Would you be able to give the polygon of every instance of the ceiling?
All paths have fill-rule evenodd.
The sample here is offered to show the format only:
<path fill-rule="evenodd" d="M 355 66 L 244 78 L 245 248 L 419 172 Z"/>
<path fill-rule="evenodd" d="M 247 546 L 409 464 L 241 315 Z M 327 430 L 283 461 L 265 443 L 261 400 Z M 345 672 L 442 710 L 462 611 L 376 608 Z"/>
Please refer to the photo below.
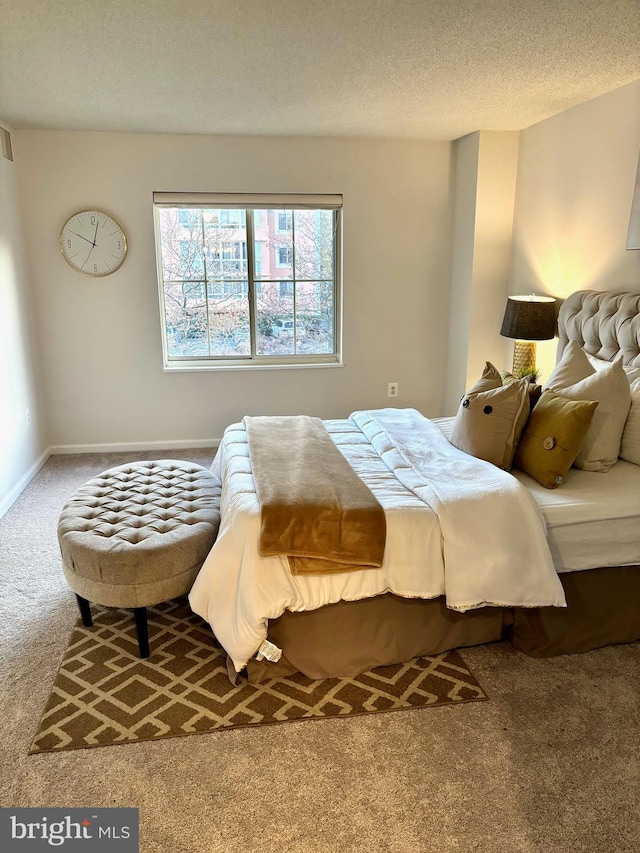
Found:
<path fill-rule="evenodd" d="M 640 77 L 640 3 L 636 0 L 184 0 L 0 0 L 0 118 L 15 128 L 251 135 L 340 136 L 378 138 L 453 139 L 475 130 L 517 130 Z"/>

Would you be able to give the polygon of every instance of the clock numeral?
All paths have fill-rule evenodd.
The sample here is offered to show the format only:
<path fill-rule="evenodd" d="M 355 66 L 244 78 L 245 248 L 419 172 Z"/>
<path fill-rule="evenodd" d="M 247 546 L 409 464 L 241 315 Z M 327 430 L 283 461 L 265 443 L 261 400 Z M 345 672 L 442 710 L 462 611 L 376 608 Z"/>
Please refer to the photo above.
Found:
<path fill-rule="evenodd" d="M 96 217 L 93 215 L 90 217 L 91 225 L 95 225 Z"/>
<path fill-rule="evenodd" d="M 94 273 L 97 273 L 98 272 L 97 265 L 98 264 L 94 264 Z"/>
<path fill-rule="evenodd" d="M 121 242 L 119 241 L 117 241 L 117 248 L 120 249 L 121 247 Z"/>
<path fill-rule="evenodd" d="M 70 249 L 71 247 L 71 240 L 69 239 L 67 239 L 67 244 Z"/>

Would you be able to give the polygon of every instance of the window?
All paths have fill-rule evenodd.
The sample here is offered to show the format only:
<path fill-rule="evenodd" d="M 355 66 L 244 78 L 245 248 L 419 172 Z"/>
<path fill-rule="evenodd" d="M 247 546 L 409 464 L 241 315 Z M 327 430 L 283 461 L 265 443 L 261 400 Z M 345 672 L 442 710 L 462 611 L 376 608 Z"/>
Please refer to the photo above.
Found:
<path fill-rule="evenodd" d="M 219 212 L 219 220 L 221 227 L 230 228 L 235 228 L 240 229 L 245 227 L 245 211 L 237 209 L 221 209 Z"/>
<path fill-rule="evenodd" d="M 277 260 L 278 266 L 290 267 L 292 262 L 292 252 L 291 248 L 287 247 L 277 247 Z"/>
<path fill-rule="evenodd" d="M 277 220 L 276 229 L 279 232 L 287 232 L 291 231 L 292 225 L 292 219 L 290 211 L 275 211 Z"/>
<path fill-rule="evenodd" d="M 163 347 L 165 366 L 171 369 L 284 365 L 328 364 L 340 362 L 339 318 L 340 304 L 341 196 L 246 196 L 155 193 L 154 198 Z"/>

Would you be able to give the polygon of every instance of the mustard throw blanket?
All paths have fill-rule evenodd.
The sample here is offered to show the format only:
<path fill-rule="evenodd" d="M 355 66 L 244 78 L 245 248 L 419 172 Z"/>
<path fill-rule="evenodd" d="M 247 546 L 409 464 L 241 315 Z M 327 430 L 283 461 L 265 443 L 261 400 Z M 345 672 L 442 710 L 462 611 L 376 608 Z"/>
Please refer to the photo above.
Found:
<path fill-rule="evenodd" d="M 384 556 L 386 525 L 384 511 L 369 489 L 355 473 L 331 439 L 320 419 L 306 416 L 277 417 L 244 417 L 256 490 L 261 506 L 261 531 L 259 548 L 261 556 L 287 555 L 292 574 L 321 574 L 380 567 Z"/>

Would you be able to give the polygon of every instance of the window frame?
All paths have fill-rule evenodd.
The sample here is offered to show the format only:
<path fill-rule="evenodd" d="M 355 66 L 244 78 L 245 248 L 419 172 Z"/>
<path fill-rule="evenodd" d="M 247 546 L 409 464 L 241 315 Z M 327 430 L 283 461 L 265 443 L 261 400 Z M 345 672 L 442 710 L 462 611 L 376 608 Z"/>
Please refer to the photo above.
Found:
<path fill-rule="evenodd" d="M 279 368 L 322 367 L 342 366 L 342 196 L 274 196 L 162 193 L 154 193 L 154 228 L 160 321 L 164 371 L 171 372 Z M 240 209 L 245 210 L 247 278 L 237 280 L 247 283 L 247 299 L 249 314 L 249 337 L 251 353 L 245 356 L 210 355 L 204 356 L 169 356 L 161 246 L 160 212 L 161 208 L 196 209 Z M 256 299 L 263 283 L 271 281 L 256 274 L 254 258 L 255 235 L 254 210 L 331 210 L 333 215 L 333 352 L 324 354 L 259 355 L 256 351 L 257 343 Z M 294 274 L 290 282 L 294 288 L 297 281 L 313 281 L 309 279 L 296 279 Z M 205 278 L 202 282 L 205 292 L 212 283 Z M 214 283 L 221 286 L 226 282 L 222 280 Z"/>

